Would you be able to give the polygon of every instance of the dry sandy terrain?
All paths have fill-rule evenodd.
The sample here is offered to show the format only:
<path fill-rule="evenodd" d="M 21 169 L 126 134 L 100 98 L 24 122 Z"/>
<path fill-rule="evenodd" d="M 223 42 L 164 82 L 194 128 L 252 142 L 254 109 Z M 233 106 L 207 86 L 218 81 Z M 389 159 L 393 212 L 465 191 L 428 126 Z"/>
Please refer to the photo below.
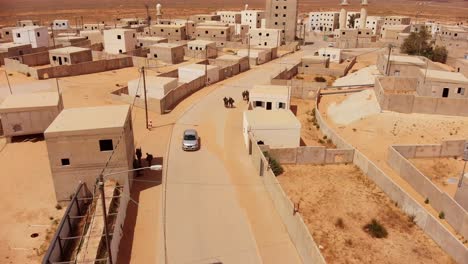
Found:
<path fill-rule="evenodd" d="M 449 194 L 450 196 L 454 197 L 457 189 L 458 180 L 460 179 L 460 176 L 463 169 L 464 162 L 461 158 L 456 159 L 452 157 L 453 158 L 438 158 L 430 159 L 432 158 L 418 159 L 410 159 L 411 163 L 417 168 L 438 187 L 442 190 Z"/>
<path fill-rule="evenodd" d="M 449 256 L 418 227 L 371 181 L 354 165 L 326 165 L 322 166 L 304 165 L 287 165 L 285 169 L 285 173 L 277 178 L 294 203 L 300 202 L 300 211 L 316 243 L 323 248 L 322 253 L 328 263 L 454 263 Z M 380 239 L 372 237 L 362 229 L 372 219 L 376 219 L 388 230 L 388 237 Z"/>
<path fill-rule="evenodd" d="M 404 180 L 386 164 L 388 148 L 392 145 L 399 144 L 440 144 L 442 140 L 453 139 L 468 139 L 468 117 L 460 117 L 436 115 L 416 114 L 405 114 L 393 112 L 384 112 L 366 117 L 347 125 L 338 125 L 327 114 L 329 106 L 334 102 L 339 102 L 343 100 L 344 95 L 327 95 L 322 98 L 319 107 L 321 113 L 328 125 L 335 129 L 342 138 L 359 150 L 377 165 L 395 181 L 401 187 L 409 193 L 437 219 L 438 213 L 429 205 L 424 204 L 424 198 L 418 193 Z M 440 220 L 448 229 L 455 233 L 451 227 L 445 220 Z"/>
<path fill-rule="evenodd" d="M 156 2 L 162 3 L 165 18 L 174 17 L 185 18 L 191 14 L 211 12 L 224 9 L 239 10 L 244 8 L 244 4 L 248 3 L 251 8 L 264 8 L 265 0 L 238 1 L 220 0 L 161 0 L 157 1 L 145 0 L 110 0 L 96 1 L 92 0 L 74 1 L 50 0 L 0 0 L 1 9 L 0 14 L 0 24 L 8 24 L 20 19 L 30 18 L 39 19 L 47 23 L 57 18 L 69 19 L 74 23 L 75 19 L 83 16 L 85 23 L 103 21 L 113 24 L 114 18 L 119 17 L 146 17 L 144 6 L 145 2 L 150 5 L 150 12 L 154 15 Z M 451 22 L 466 21 L 468 17 L 468 8 L 466 1 L 460 0 L 431 1 L 422 6 L 418 4 L 422 1 L 394 0 L 390 1 L 380 0 L 373 0 L 369 7 L 369 15 L 393 15 L 398 14 L 416 17 L 420 20 L 435 19 L 446 20 Z M 300 0 L 299 5 L 300 12 L 307 12 L 325 10 L 339 10 L 339 1 L 319 0 Z M 353 0 L 348 8 L 352 11 L 360 11 L 359 1 Z"/>

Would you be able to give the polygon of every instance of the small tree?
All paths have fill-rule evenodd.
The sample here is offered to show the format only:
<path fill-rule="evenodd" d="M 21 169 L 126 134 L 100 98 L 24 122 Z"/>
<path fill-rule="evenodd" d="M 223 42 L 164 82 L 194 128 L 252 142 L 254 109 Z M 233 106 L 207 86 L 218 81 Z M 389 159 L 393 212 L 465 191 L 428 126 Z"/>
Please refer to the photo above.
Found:
<path fill-rule="evenodd" d="M 402 46 L 401 47 L 402 52 L 406 53 L 410 55 L 421 55 L 427 57 L 432 54 L 432 48 L 430 43 L 430 39 L 431 37 L 427 30 L 424 28 L 419 32 L 412 32 L 404 42 Z"/>
<path fill-rule="evenodd" d="M 433 49 L 432 60 L 433 61 L 435 62 L 446 63 L 448 55 L 448 50 L 443 46 L 437 46 Z"/>

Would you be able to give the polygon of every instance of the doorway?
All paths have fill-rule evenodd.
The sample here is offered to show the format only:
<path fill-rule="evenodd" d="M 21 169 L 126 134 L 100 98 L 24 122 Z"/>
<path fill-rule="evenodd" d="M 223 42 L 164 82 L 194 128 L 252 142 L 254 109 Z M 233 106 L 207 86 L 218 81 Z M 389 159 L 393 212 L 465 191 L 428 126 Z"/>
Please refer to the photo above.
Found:
<path fill-rule="evenodd" d="M 62 65 L 62 57 L 58 57 L 59 63 L 59 65 Z"/>
<path fill-rule="evenodd" d="M 442 97 L 447 98 L 449 95 L 449 88 L 443 88 L 443 92 Z"/>
<path fill-rule="evenodd" d="M 272 110 L 272 102 L 267 102 L 266 105 L 266 110 Z"/>

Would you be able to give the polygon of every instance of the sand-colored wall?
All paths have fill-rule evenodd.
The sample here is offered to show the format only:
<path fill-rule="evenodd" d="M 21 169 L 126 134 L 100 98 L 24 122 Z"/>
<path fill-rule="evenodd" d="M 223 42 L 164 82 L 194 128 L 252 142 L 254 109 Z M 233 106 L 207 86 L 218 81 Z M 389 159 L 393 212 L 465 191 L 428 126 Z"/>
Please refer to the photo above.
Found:
<path fill-rule="evenodd" d="M 279 162 L 283 164 L 329 164 L 352 163 L 354 154 L 354 149 L 327 149 L 324 147 L 306 146 L 308 147 L 288 148 L 272 148 L 268 150 L 271 156 Z"/>
<path fill-rule="evenodd" d="M 63 108 L 61 104 L 46 109 L 42 109 L 26 111 L 22 111 L 5 113 L 1 113 L 0 116 L 4 134 L 4 136 L 9 137 L 25 135 L 39 134 L 44 132 L 57 116 Z M 21 128 L 21 130 L 15 131 L 15 128 Z"/>
<path fill-rule="evenodd" d="M 251 158 L 257 172 L 257 176 L 262 177 L 263 183 L 271 198 L 275 207 L 283 222 L 287 230 L 291 240 L 294 244 L 304 264 L 305 263 L 312 263 L 317 264 L 326 263 L 321 253 L 313 239 L 300 213 L 294 213 L 294 206 L 285 193 L 272 171 L 268 169 L 267 161 L 263 154 L 262 149 L 256 144 L 256 140 L 250 132 L 249 134 L 249 140 L 252 145 Z"/>
<path fill-rule="evenodd" d="M 444 250 L 450 256 L 459 263 L 468 263 L 468 249 L 448 230 L 409 194 L 405 191 L 396 183 L 386 173 L 381 170 L 359 150 L 355 149 L 354 154 L 353 163 L 362 170 L 365 175 L 369 178 L 381 189 L 385 192 L 387 196 L 395 202 L 407 214 L 415 217 L 416 224 Z M 316 118 L 322 132 L 326 135 L 339 147 L 353 147 L 345 142 L 339 135 L 324 122 L 321 116 L 320 111 L 316 111 Z M 318 106 L 319 98 L 318 98 L 316 106 Z"/>

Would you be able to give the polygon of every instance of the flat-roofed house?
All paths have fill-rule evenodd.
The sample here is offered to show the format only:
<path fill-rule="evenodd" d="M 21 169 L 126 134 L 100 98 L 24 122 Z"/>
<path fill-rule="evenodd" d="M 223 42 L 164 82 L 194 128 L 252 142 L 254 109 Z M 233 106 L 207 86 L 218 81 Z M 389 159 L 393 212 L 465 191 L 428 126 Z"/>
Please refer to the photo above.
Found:
<path fill-rule="evenodd" d="M 217 49 L 216 42 L 212 41 L 204 40 L 195 40 L 187 43 L 187 56 L 194 58 L 204 59 L 205 58 L 215 58 L 217 55 Z"/>
<path fill-rule="evenodd" d="M 187 30 L 185 25 L 174 25 L 172 24 L 168 25 L 160 24 L 156 24 L 158 25 L 153 25 L 144 29 L 144 34 L 146 35 L 159 37 L 166 38 L 170 41 L 177 41 L 186 40 L 187 38 Z"/>
<path fill-rule="evenodd" d="M 241 22 L 241 12 L 237 11 L 217 11 L 216 14 L 220 16 L 220 21 L 224 23 L 233 24 L 240 24 Z"/>
<path fill-rule="evenodd" d="M 249 58 L 246 56 L 240 56 L 227 54 L 217 57 L 214 61 L 214 65 L 221 66 L 221 67 L 234 66 L 238 69 L 233 73 L 235 74 L 246 71 L 250 68 L 249 62 Z"/>
<path fill-rule="evenodd" d="M 265 11 L 263 10 L 242 10 L 241 13 L 241 24 L 246 25 L 251 29 L 260 28 L 261 26 L 261 20 L 265 18 Z"/>
<path fill-rule="evenodd" d="M 146 83 L 147 97 L 158 99 L 162 99 L 165 95 L 178 86 L 178 79 L 176 78 L 167 77 L 151 76 L 146 76 Z M 140 79 L 136 79 L 128 82 L 128 94 L 133 97 L 138 96 L 143 99 L 144 95 L 143 86 Z"/>
<path fill-rule="evenodd" d="M 103 23 L 89 23 L 87 24 L 83 24 L 83 28 L 85 31 L 100 30 L 104 30 L 105 28 L 105 24 Z"/>
<path fill-rule="evenodd" d="M 83 30 L 85 31 L 80 31 L 80 36 L 85 38 L 90 41 L 90 45 L 91 44 L 103 43 L 103 35 L 100 30 Z"/>
<path fill-rule="evenodd" d="M 0 41 L 5 42 L 9 42 L 13 41 L 13 35 L 12 30 L 16 28 L 14 27 L 4 27 L 0 28 Z"/>
<path fill-rule="evenodd" d="M 160 60 L 166 63 L 172 64 L 176 64 L 180 63 L 184 61 L 185 51 L 185 45 L 181 44 L 173 43 L 160 43 L 158 44 L 154 44 L 149 47 L 150 51 L 148 55 L 147 54 L 148 58 L 151 58 Z"/>
<path fill-rule="evenodd" d="M 194 15 L 190 16 L 189 20 L 196 22 L 194 23 L 199 23 L 207 21 L 220 21 L 221 19 L 222 18 L 218 15 L 208 14 L 196 14 L 198 15 Z"/>
<path fill-rule="evenodd" d="M 267 110 L 284 110 L 290 108 L 290 86 L 270 85 L 255 85 L 249 92 L 249 101 L 253 109 L 260 108 Z"/>
<path fill-rule="evenodd" d="M 20 20 L 17 22 L 17 26 L 20 27 L 34 26 L 38 26 L 40 25 L 39 20 Z"/>
<path fill-rule="evenodd" d="M 250 41 L 250 45 L 254 47 L 258 46 L 269 47 L 276 47 L 280 46 L 283 42 L 284 36 L 281 31 L 282 30 L 276 29 L 258 28 L 260 29 L 252 29 L 249 31 Z"/>
<path fill-rule="evenodd" d="M 4 134 L 10 141 L 12 137 L 17 136 L 39 134 L 43 133 L 56 117 L 63 110 L 63 103 L 60 95 L 54 92 L 45 92 L 43 93 L 13 94 L 6 97 L 4 101 L 0 105 L 0 116 Z"/>
<path fill-rule="evenodd" d="M 250 49 L 250 51 L 247 49 L 242 49 L 237 51 L 237 55 L 240 56 L 247 56 L 249 57 L 250 65 L 259 65 L 263 64 L 272 60 L 272 52 L 267 50 L 255 49 Z"/>
<path fill-rule="evenodd" d="M 57 201 L 67 200 L 74 192 L 78 182 L 84 182 L 89 186 L 94 186 L 97 178 L 106 167 L 105 173 L 132 170 L 135 151 L 130 107 L 126 104 L 116 106 L 107 106 L 65 109 L 60 113 L 44 133 Z M 121 185 L 131 185 L 133 174 L 129 172 L 115 175 L 105 178 L 115 180 Z"/>
<path fill-rule="evenodd" d="M 142 47 L 146 48 L 152 45 L 160 43 L 168 43 L 168 39 L 167 38 L 157 37 L 139 36 L 137 36 L 137 45 L 140 47 Z"/>
<path fill-rule="evenodd" d="M 458 72 L 452 72 L 437 70 L 424 69 L 420 69 L 418 77 L 419 81 L 419 84 L 417 88 L 417 93 L 421 96 L 426 96 L 440 98 L 468 98 L 468 78 L 462 74 Z"/>
<path fill-rule="evenodd" d="M 14 43 L 21 44 L 31 44 L 32 48 L 43 47 L 49 47 L 49 42 L 48 31 L 47 27 L 33 26 L 26 26 L 22 27 L 16 28 L 12 30 Z"/>
<path fill-rule="evenodd" d="M 246 146 L 248 149 L 249 143 L 249 132 L 252 133 L 258 144 L 267 145 L 272 148 L 295 148 L 300 146 L 300 138 L 301 124 L 299 121 L 289 109 L 282 111 L 268 111 L 264 109 L 256 109 L 254 110 L 244 111 L 243 122 L 243 133 Z"/>
<path fill-rule="evenodd" d="M 11 42 L 7 42 L 9 43 L 0 43 L 0 65 L 4 65 L 4 59 L 7 58 L 16 57 L 31 53 L 32 52 L 32 48 L 31 44 L 18 44 Z"/>
<path fill-rule="evenodd" d="M 104 46 L 105 52 L 112 54 L 118 54 L 125 53 L 129 51 L 135 50 L 137 47 L 136 31 L 132 29 L 121 29 L 117 28 L 115 29 L 104 30 Z"/>
<path fill-rule="evenodd" d="M 390 60 L 388 60 L 388 54 L 379 54 L 377 61 L 377 67 L 381 74 L 392 76 L 412 77 L 417 75 L 422 68 L 426 69 L 426 62 L 421 58 L 417 56 L 399 55 L 391 55 Z"/>
<path fill-rule="evenodd" d="M 200 40 L 209 40 L 218 42 L 222 47 L 226 42 L 227 42 L 231 40 L 231 27 L 229 26 L 197 26 L 196 29 L 195 33 L 195 37 Z"/>
<path fill-rule="evenodd" d="M 59 20 L 54 20 L 52 23 L 52 28 L 55 30 L 65 30 L 69 29 L 70 25 L 69 24 L 69 20 L 63 19 L 57 19 Z"/>
<path fill-rule="evenodd" d="M 88 62 L 93 60 L 91 50 L 88 48 L 75 47 L 69 46 L 71 47 L 66 47 L 57 49 L 49 50 L 49 57 L 51 65 L 55 66 L 79 64 L 79 63 Z"/>
<path fill-rule="evenodd" d="M 91 41 L 85 37 L 81 36 L 62 36 L 60 37 L 56 37 L 49 41 L 50 46 L 56 45 L 57 46 L 61 45 L 61 46 L 65 47 L 72 46 L 86 46 L 91 44 Z"/>
<path fill-rule="evenodd" d="M 219 81 L 220 77 L 219 70 L 221 69 L 217 66 L 212 65 L 196 64 L 191 64 L 189 65 L 185 65 L 178 68 L 178 74 L 180 82 L 189 82 L 206 75 L 206 79 L 207 83 L 214 83 Z"/>

